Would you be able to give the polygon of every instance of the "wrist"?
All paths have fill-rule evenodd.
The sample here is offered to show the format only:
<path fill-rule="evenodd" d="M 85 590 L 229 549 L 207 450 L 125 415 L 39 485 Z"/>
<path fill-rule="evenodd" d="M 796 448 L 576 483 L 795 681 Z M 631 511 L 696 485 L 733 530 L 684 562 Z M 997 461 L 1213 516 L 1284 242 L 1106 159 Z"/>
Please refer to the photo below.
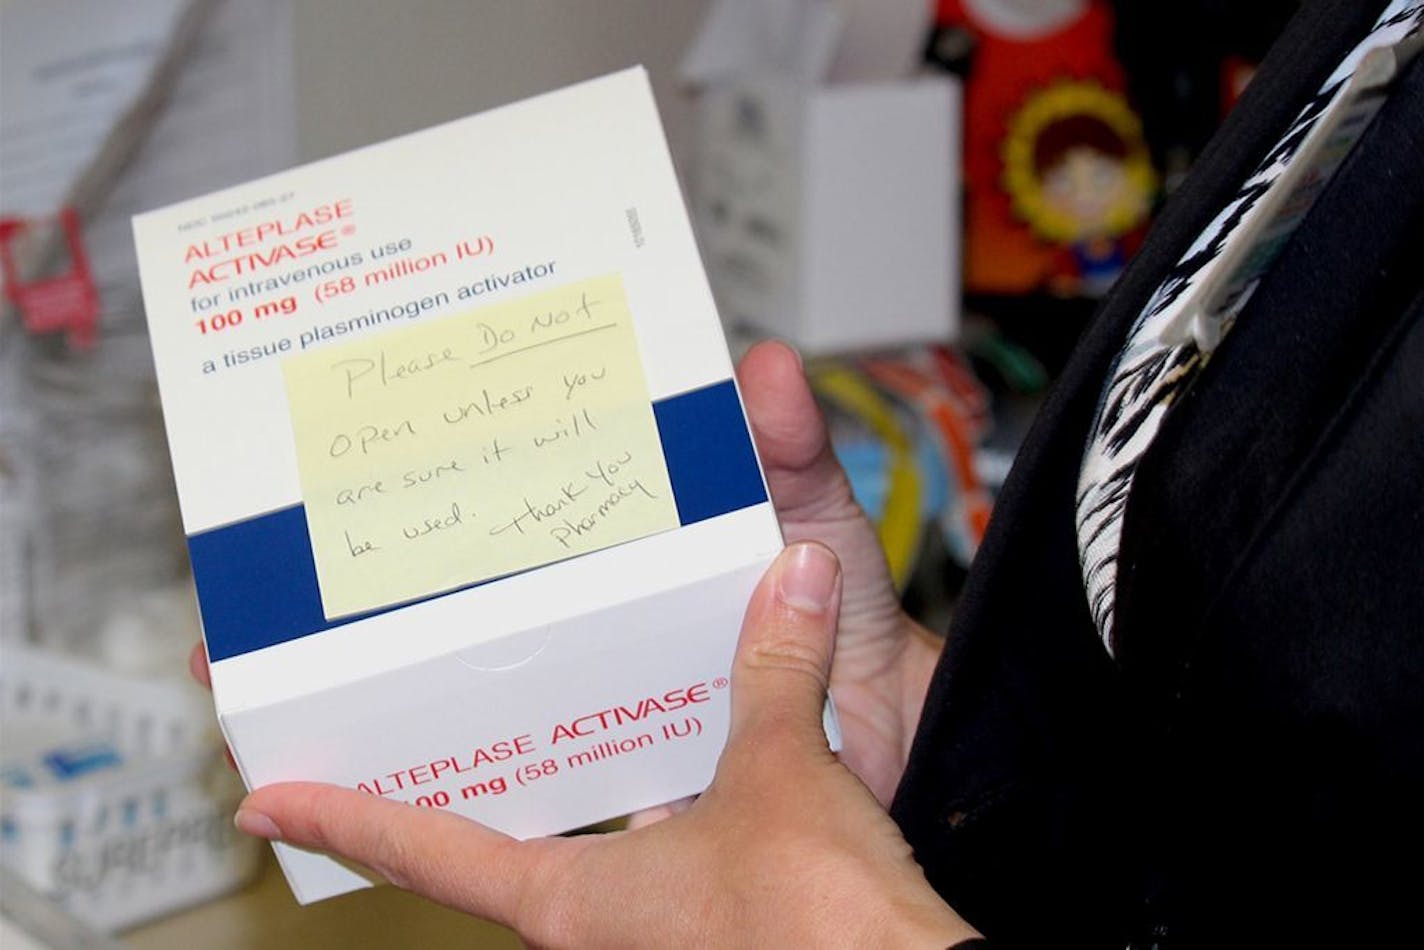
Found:
<path fill-rule="evenodd" d="M 906 760 L 920 720 L 930 684 L 944 645 L 943 639 L 933 634 L 921 624 L 906 615 L 903 622 L 908 625 L 908 633 L 904 639 L 905 647 L 900 659 L 900 713 L 903 726 L 902 760 Z"/>
<path fill-rule="evenodd" d="M 868 945 L 943 949 L 954 947 L 962 942 L 980 937 L 979 933 L 943 902 L 936 899 L 895 907 L 896 919 L 888 922 L 886 927 Z"/>
<path fill-rule="evenodd" d="M 880 866 L 869 876 L 861 876 L 858 885 L 842 892 L 855 895 L 843 900 L 844 909 L 857 914 L 859 925 L 851 928 L 843 924 L 834 932 L 824 932 L 825 946 L 834 946 L 844 942 L 851 945 L 944 949 L 980 936 L 931 886 L 901 838 L 893 867 Z"/>

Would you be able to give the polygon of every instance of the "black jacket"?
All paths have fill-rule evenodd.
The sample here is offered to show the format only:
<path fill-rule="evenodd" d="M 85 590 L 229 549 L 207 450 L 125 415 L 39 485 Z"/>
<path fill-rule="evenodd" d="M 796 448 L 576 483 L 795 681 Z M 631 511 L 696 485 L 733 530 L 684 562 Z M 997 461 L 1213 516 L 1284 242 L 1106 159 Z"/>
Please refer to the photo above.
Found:
<path fill-rule="evenodd" d="M 1389 933 L 1413 945 L 1424 935 L 1424 629 L 1424 55 L 1416 59 L 1144 457 L 1128 504 L 1119 570 L 1116 662 L 1105 653 L 1089 617 L 1077 561 L 1072 502 L 1084 446 L 1109 366 L 1150 293 L 1377 16 L 1382 2 L 1311 3 L 1296 17 L 1096 318 L 1021 450 L 966 586 L 893 809 L 932 884 L 996 946 L 1370 945 Z"/>

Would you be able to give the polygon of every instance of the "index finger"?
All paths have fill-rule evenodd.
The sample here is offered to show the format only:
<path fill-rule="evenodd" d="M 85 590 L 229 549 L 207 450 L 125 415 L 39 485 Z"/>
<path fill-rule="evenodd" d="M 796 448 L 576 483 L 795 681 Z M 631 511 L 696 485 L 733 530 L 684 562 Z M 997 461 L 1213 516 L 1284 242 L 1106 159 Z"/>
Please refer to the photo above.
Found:
<path fill-rule="evenodd" d="M 262 787 L 243 800 L 234 819 L 239 829 L 247 833 L 301 847 L 336 853 L 371 868 L 392 883 L 452 907 L 513 927 L 521 900 L 537 866 L 561 846 L 560 838 L 522 842 L 453 813 L 420 807 L 322 783 L 293 782 Z"/>
<path fill-rule="evenodd" d="M 189 662 L 190 675 L 203 687 L 211 689 L 211 675 L 204 642 L 200 639 L 190 651 Z"/>

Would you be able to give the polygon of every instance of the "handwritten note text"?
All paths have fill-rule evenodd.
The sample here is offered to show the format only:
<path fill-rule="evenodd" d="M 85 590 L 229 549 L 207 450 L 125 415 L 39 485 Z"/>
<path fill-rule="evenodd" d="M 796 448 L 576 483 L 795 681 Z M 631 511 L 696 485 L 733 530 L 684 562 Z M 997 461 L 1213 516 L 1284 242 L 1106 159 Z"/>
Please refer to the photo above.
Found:
<path fill-rule="evenodd" d="M 284 363 L 302 488 L 325 613 L 334 618 L 399 603 L 676 528 L 677 515 L 621 279 L 608 275 L 425 324 L 293 357 Z"/>

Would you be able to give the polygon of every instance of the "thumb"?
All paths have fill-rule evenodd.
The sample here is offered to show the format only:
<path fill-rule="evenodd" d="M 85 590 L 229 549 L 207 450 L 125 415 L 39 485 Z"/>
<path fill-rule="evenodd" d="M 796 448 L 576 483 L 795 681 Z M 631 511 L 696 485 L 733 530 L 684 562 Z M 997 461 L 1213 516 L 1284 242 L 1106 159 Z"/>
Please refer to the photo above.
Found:
<path fill-rule="evenodd" d="M 848 483 L 832 450 L 827 427 L 807 381 L 800 357 L 791 347 L 777 341 L 763 341 L 749 350 L 738 365 L 738 382 L 772 496 L 783 523 L 810 520 L 856 507 Z"/>
<path fill-rule="evenodd" d="M 832 660 L 839 610 L 841 575 L 838 559 L 830 549 L 816 542 L 802 542 L 787 547 L 767 571 L 750 601 L 733 664 L 731 710 L 731 742 L 742 742 L 781 736 L 799 743 L 810 739 L 825 749 L 822 715 Z"/>

